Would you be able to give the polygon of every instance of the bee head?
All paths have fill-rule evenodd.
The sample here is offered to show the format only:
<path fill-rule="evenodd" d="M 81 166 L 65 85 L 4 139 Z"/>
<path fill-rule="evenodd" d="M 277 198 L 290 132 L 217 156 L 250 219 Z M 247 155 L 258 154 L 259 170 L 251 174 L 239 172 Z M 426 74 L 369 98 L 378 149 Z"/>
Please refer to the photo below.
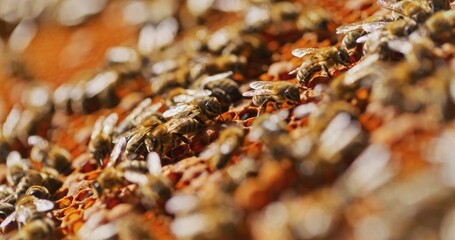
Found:
<path fill-rule="evenodd" d="M 36 198 L 43 199 L 50 199 L 50 194 L 48 190 L 44 187 L 42 186 L 35 185 L 28 188 L 25 194 L 28 195 L 35 196 Z"/>
<path fill-rule="evenodd" d="M 347 65 L 351 63 L 351 60 L 349 54 L 346 50 L 342 49 L 339 49 L 338 53 L 338 57 L 337 55 L 339 61 L 345 65 Z"/>
<path fill-rule="evenodd" d="M 300 102 L 300 93 L 298 88 L 297 88 L 291 87 L 293 88 L 287 88 L 284 92 L 284 97 L 289 100 L 296 103 Z"/>
<path fill-rule="evenodd" d="M 213 97 L 206 101 L 205 100 L 204 106 L 206 113 L 210 116 L 217 116 L 221 114 L 222 113 L 221 109 L 221 105 L 219 101 L 215 98 Z"/>

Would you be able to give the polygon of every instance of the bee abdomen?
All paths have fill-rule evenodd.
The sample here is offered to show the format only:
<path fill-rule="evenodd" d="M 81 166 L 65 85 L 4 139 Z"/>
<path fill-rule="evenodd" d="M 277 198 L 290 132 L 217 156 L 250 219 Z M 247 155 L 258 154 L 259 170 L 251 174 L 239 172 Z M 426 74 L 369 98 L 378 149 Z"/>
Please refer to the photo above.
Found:
<path fill-rule="evenodd" d="M 176 132 L 182 134 L 193 133 L 203 129 L 204 125 L 198 120 L 193 118 L 194 119 L 189 119 L 184 123 L 179 126 L 175 131 Z"/>

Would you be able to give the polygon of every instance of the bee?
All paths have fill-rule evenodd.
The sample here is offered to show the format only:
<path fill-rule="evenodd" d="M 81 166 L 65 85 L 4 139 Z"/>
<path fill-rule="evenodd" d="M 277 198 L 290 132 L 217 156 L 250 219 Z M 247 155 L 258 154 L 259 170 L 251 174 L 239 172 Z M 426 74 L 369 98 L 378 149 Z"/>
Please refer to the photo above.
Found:
<path fill-rule="evenodd" d="M 15 211 L 10 214 L 0 225 L 3 230 L 15 219 L 18 223 L 21 230 L 27 226 L 29 224 L 36 221 L 41 221 L 47 218 L 45 212 L 52 210 L 54 208 L 54 204 L 52 201 L 44 199 L 40 199 L 32 195 L 29 195 L 22 198 L 17 202 L 15 207 Z"/>
<path fill-rule="evenodd" d="M 327 34 L 333 33 L 333 27 L 335 24 L 331 15 L 328 11 L 321 7 L 315 6 L 310 7 L 304 9 L 306 10 L 300 13 L 298 18 L 296 22 L 297 28 L 298 29 L 303 32 L 314 32 L 321 36 L 326 38 L 331 36 Z"/>
<path fill-rule="evenodd" d="M 432 11 L 436 13 L 436 12 L 446 10 L 450 10 L 451 8 L 451 1 L 449 0 L 429 0 L 430 7 L 432 10 Z"/>
<path fill-rule="evenodd" d="M 158 103 L 151 105 L 151 101 L 152 102 L 150 98 L 146 98 L 137 105 L 118 125 L 115 129 L 116 134 L 121 134 L 130 130 L 135 127 L 139 126 L 143 120 L 149 117 L 154 116 L 160 117 L 160 116 L 157 111 L 161 108 L 162 104 Z"/>
<path fill-rule="evenodd" d="M 154 116 L 142 120 L 140 124 L 136 127 L 125 133 L 127 134 L 126 140 L 125 153 L 128 159 L 134 159 L 143 154 L 144 154 L 147 149 L 144 140 L 149 138 L 155 128 L 161 125 L 165 122 L 162 118 Z"/>
<path fill-rule="evenodd" d="M 152 93 L 156 95 L 162 94 L 171 89 L 178 87 L 185 87 L 189 84 L 188 77 L 190 73 L 188 68 L 184 67 L 183 67 L 173 72 L 168 72 L 157 76 L 151 77 L 149 81 L 151 84 L 152 89 Z"/>
<path fill-rule="evenodd" d="M 294 104 L 300 102 L 300 94 L 299 87 L 293 83 L 282 81 L 268 82 L 270 81 L 257 81 L 251 83 L 250 86 L 253 90 L 248 91 L 242 94 L 245 97 L 253 97 L 252 101 L 254 105 L 265 108 L 267 103 L 270 102 L 274 103 L 276 109 L 279 109 L 278 104 L 286 102 Z"/>
<path fill-rule="evenodd" d="M 116 123 L 118 119 L 118 115 L 116 113 L 112 113 L 107 117 L 100 117 L 96 122 L 93 130 L 91 136 L 90 141 L 88 146 L 91 157 L 97 161 L 102 167 L 104 164 L 104 159 L 110 152 L 112 148 L 112 140 L 114 128 Z"/>
<path fill-rule="evenodd" d="M 224 167 L 231 159 L 232 155 L 241 147 L 245 134 L 244 130 L 238 127 L 229 127 L 222 131 L 218 139 L 213 143 L 207 147 L 207 149 L 200 154 L 200 158 L 208 161 L 212 169 L 220 169 Z"/>
<path fill-rule="evenodd" d="M 289 132 L 287 129 L 287 124 L 286 120 L 289 115 L 289 111 L 285 110 L 282 110 L 278 112 L 273 114 L 264 114 L 258 117 L 253 123 L 251 127 L 251 130 L 248 136 L 248 140 L 262 142 L 270 151 L 273 157 L 277 159 L 281 159 L 284 157 L 292 157 L 291 153 L 293 152 L 291 148 L 293 140 L 289 136 Z"/>
<path fill-rule="evenodd" d="M 25 194 L 26 194 L 27 190 L 34 185 L 42 185 L 43 181 L 44 181 L 43 177 L 38 171 L 32 170 L 31 169 L 26 172 L 25 176 L 21 178 L 15 190 L 16 198 L 19 199 Z"/>
<path fill-rule="evenodd" d="M 7 173 L 7 180 L 10 186 L 17 186 L 23 177 L 26 176 L 26 172 L 29 168 L 22 158 L 19 152 L 15 151 L 12 151 L 8 156 L 6 161 Z"/>
<path fill-rule="evenodd" d="M 159 155 L 155 152 L 151 152 L 147 155 L 146 164 L 147 162 L 148 174 L 143 173 L 129 172 L 125 172 L 124 177 L 129 181 L 138 184 L 139 188 L 138 190 L 138 194 L 142 204 L 148 209 L 156 209 L 156 207 L 161 206 L 172 196 L 173 185 L 171 181 L 166 177 L 161 174 L 161 160 Z"/>
<path fill-rule="evenodd" d="M 340 48 L 344 49 L 347 51 L 356 48 L 357 52 L 362 44 L 357 42 L 357 38 L 358 39 L 366 34 L 371 32 L 382 28 L 388 22 L 392 20 L 388 18 L 383 16 L 371 16 L 362 21 L 349 24 L 337 27 L 336 34 L 342 34 L 346 35 L 342 39 Z"/>
<path fill-rule="evenodd" d="M 42 162 L 47 166 L 56 169 L 60 173 L 65 174 L 69 174 L 71 171 L 71 154 L 66 150 L 58 146 L 50 144 L 48 141 L 39 136 L 30 136 L 28 140 L 29 145 L 33 146 L 30 154 L 30 158 L 35 161 Z"/>
<path fill-rule="evenodd" d="M 126 180 L 123 177 L 123 176 L 122 172 L 117 169 L 113 167 L 108 167 L 103 170 L 103 172 L 95 179 L 97 180 L 93 181 L 91 185 L 92 187 L 98 195 L 98 198 L 102 196 L 106 190 L 110 190 L 118 186 L 123 186 L 126 184 Z"/>
<path fill-rule="evenodd" d="M 442 42 L 449 41 L 453 43 L 454 36 L 455 34 L 453 30 L 455 23 L 455 9 L 445 11 L 440 11 L 432 15 L 422 26 L 420 31 L 425 35 L 436 41 Z"/>
<path fill-rule="evenodd" d="M 107 65 L 109 69 L 112 69 L 118 72 L 120 76 L 120 79 L 125 79 L 134 77 L 140 73 L 142 64 L 141 60 L 142 60 L 139 54 L 135 49 L 127 47 L 113 47 L 106 50 L 106 55 Z"/>
<path fill-rule="evenodd" d="M 147 148 L 148 152 L 157 151 L 160 153 L 164 153 L 165 151 L 169 150 L 169 147 L 174 148 L 176 145 L 176 139 L 180 139 L 184 143 L 188 144 L 190 143 L 188 139 L 185 135 L 192 134 L 196 133 L 205 128 L 206 124 L 200 117 L 202 115 L 199 109 L 192 107 L 188 107 L 188 105 L 182 105 L 184 110 L 174 109 L 174 117 L 165 123 L 158 126 L 153 130 L 149 137 L 144 140 L 145 144 Z"/>
<path fill-rule="evenodd" d="M 168 118 L 174 118 L 185 117 L 191 113 L 196 113 L 197 117 L 203 121 L 209 119 L 213 119 L 223 113 L 222 109 L 221 104 L 216 97 L 210 96 L 213 93 L 209 90 L 196 90 L 186 89 L 183 94 L 178 95 L 173 98 L 173 102 L 176 103 L 176 106 L 172 107 L 163 113 L 163 117 Z"/>
<path fill-rule="evenodd" d="M 419 23 L 423 23 L 433 12 L 430 6 L 428 1 L 403 0 L 396 2 L 392 0 L 377 0 L 378 5 L 382 6 L 383 8 L 391 10 L 396 13 L 400 16 L 404 16 L 410 18 L 415 21 Z"/>
<path fill-rule="evenodd" d="M 53 220 L 49 218 L 45 217 L 46 218 L 38 219 L 34 220 L 28 223 L 19 230 L 16 234 L 16 235 L 11 238 L 13 240 L 43 240 L 50 239 L 54 236 L 55 232 L 55 224 Z"/>
<path fill-rule="evenodd" d="M 351 60 L 349 54 L 345 49 L 333 47 L 327 47 L 322 49 L 312 48 L 305 48 L 293 49 L 292 54 L 296 57 L 301 58 L 306 57 L 302 65 L 292 72 L 297 71 L 297 79 L 300 84 L 309 84 L 312 77 L 315 73 L 322 70 L 330 78 L 332 78 L 329 68 L 333 67 L 337 65 L 342 65 L 348 68 L 351 63 Z"/>
<path fill-rule="evenodd" d="M 211 91 L 211 95 L 217 98 L 222 105 L 222 110 L 223 112 L 228 110 L 230 105 L 242 99 L 242 95 L 239 89 L 239 85 L 234 81 L 230 78 L 233 74 L 232 70 L 227 72 L 221 73 L 210 76 L 205 77 L 200 79 L 199 83 L 196 82 L 193 84 L 194 88 L 206 89 Z"/>

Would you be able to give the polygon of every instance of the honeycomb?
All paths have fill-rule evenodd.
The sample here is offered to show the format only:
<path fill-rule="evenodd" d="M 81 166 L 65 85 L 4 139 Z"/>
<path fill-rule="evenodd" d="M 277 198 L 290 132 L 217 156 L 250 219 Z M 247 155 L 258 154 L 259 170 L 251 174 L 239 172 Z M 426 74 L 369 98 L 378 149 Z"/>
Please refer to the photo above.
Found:
<path fill-rule="evenodd" d="M 103 0 L 17 1 L 0 0 L 0 180 L 0 230 L 2 239 L 366 239 L 455 239 L 455 168 L 451 146 L 455 143 L 455 44 L 455 10 L 451 0 L 310 1 L 234 0 L 134 0 L 112 1 Z"/>

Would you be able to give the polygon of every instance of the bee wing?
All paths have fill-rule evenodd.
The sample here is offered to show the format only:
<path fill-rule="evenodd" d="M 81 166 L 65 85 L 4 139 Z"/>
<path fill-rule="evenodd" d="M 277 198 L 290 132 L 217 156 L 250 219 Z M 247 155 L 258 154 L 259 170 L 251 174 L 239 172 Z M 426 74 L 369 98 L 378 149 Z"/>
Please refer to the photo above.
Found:
<path fill-rule="evenodd" d="M 205 150 L 200 153 L 199 158 L 202 160 L 207 160 L 214 156 L 217 151 L 219 151 L 220 146 L 219 145 L 219 144 L 215 142 L 215 143 L 210 144 Z"/>
<path fill-rule="evenodd" d="M 160 22 L 156 27 L 156 35 L 155 37 L 157 41 L 156 43 L 158 48 L 164 47 L 165 46 L 169 44 L 173 41 L 177 34 L 179 26 L 178 22 L 175 18 L 171 17 L 169 17 Z"/>
<path fill-rule="evenodd" d="M 118 116 L 117 113 L 111 113 L 105 120 L 103 123 L 102 131 L 103 133 L 104 134 L 108 136 L 109 134 L 110 136 L 118 120 Z"/>
<path fill-rule="evenodd" d="M 127 145 L 132 145 L 138 142 L 139 141 L 149 132 L 150 128 L 140 127 L 137 128 L 130 131 L 129 130 L 130 134 L 128 139 L 126 139 L 127 143 Z"/>
<path fill-rule="evenodd" d="M 43 212 L 51 210 L 54 208 L 54 204 L 53 202 L 49 200 L 43 199 L 34 198 L 33 203 L 35 204 L 37 211 Z"/>
<path fill-rule="evenodd" d="M 388 41 L 387 43 L 390 48 L 391 49 L 393 50 L 401 53 L 406 54 L 411 52 L 413 47 L 411 42 L 409 40 L 402 38 L 398 38 L 400 39 L 393 39 Z"/>
<path fill-rule="evenodd" d="M 389 22 L 382 21 L 378 21 L 380 22 L 376 22 L 366 23 L 362 25 L 361 26 L 362 29 L 367 32 L 370 33 L 374 31 L 380 30 L 380 29 L 384 28 L 384 26 Z"/>
<path fill-rule="evenodd" d="M 399 8 L 397 2 L 394 1 L 396 0 L 377 0 L 377 4 L 386 9 L 388 9 L 397 12 L 401 14 L 403 14 L 402 10 L 400 9 Z"/>
<path fill-rule="evenodd" d="M 148 180 L 146 175 L 145 174 L 134 171 L 127 171 L 123 173 L 123 177 L 128 181 L 132 183 L 134 183 L 140 185 L 146 184 Z"/>
<path fill-rule="evenodd" d="M 210 82 L 216 81 L 227 78 L 233 75 L 233 73 L 232 71 L 228 71 L 228 72 L 221 73 L 210 76 L 207 77 L 202 80 L 201 85 L 203 87 Z"/>
<path fill-rule="evenodd" d="M 168 127 L 168 131 L 171 132 L 177 128 L 179 126 L 190 119 L 191 119 L 197 116 L 201 112 L 198 110 L 194 110 L 191 114 L 185 117 L 177 118 L 173 118 L 171 121 L 167 122 L 166 123 Z"/>
<path fill-rule="evenodd" d="M 42 146 L 47 145 L 47 141 L 41 137 L 37 135 L 32 135 L 34 136 L 29 136 L 28 140 L 27 140 L 29 145 L 32 146 L 37 145 Z"/>
<path fill-rule="evenodd" d="M 268 81 L 257 81 L 250 83 L 250 85 L 249 86 L 254 89 L 258 89 L 271 88 L 274 84 L 275 86 L 276 82 Z"/>
<path fill-rule="evenodd" d="M 7 226 L 12 222 L 13 222 L 16 217 L 17 213 L 15 210 L 14 212 L 13 212 L 4 219 L 0 225 L 0 229 L 1 228 L 3 233 L 4 233 Z"/>
<path fill-rule="evenodd" d="M 156 176 L 160 175 L 160 174 L 162 167 L 161 160 L 159 154 L 155 152 L 150 152 L 147 157 L 147 166 L 150 173 L 151 174 Z"/>
<path fill-rule="evenodd" d="M 163 117 L 168 118 L 173 117 L 177 115 L 182 115 L 189 114 L 193 109 L 193 105 L 181 104 L 167 110 L 163 113 Z"/>
<path fill-rule="evenodd" d="M 270 89 L 254 89 L 256 90 L 251 90 L 243 93 L 242 95 L 245 97 L 252 97 L 262 95 L 274 95 L 272 90 Z"/>
<path fill-rule="evenodd" d="M 13 166 L 13 165 L 17 164 L 23 166 L 25 166 L 24 161 L 23 163 L 22 158 L 19 152 L 15 151 L 13 151 L 9 153 L 7 157 L 6 162 L 7 167 Z"/>
<path fill-rule="evenodd" d="M 238 142 L 234 139 L 231 137 L 232 138 L 227 138 L 220 146 L 220 152 L 223 154 L 230 154 L 234 149 L 237 145 Z"/>
<path fill-rule="evenodd" d="M 110 155 L 110 158 L 108 163 L 107 166 L 108 167 L 114 166 L 120 156 L 125 149 L 126 145 L 126 139 L 127 138 L 123 137 L 117 140 Z"/>
<path fill-rule="evenodd" d="M 317 48 L 298 48 L 291 51 L 292 55 L 299 58 L 302 58 L 307 55 L 316 53 L 320 50 Z"/>
<path fill-rule="evenodd" d="M 17 105 L 15 105 L 11 110 L 7 116 L 3 125 L 2 131 L 3 135 L 7 138 L 9 138 L 13 137 L 15 133 L 15 129 L 19 122 L 19 120 L 21 117 L 22 113 Z"/>
<path fill-rule="evenodd" d="M 346 33 L 354 31 L 362 28 L 362 25 L 365 23 L 360 22 L 357 22 L 353 23 L 337 27 L 336 30 L 336 34 L 346 34 Z"/>
<path fill-rule="evenodd" d="M 92 131 L 91 138 L 92 139 L 94 139 L 97 135 L 101 134 L 103 127 L 103 125 L 105 118 L 106 117 L 102 116 L 98 118 L 96 122 Z"/>
<path fill-rule="evenodd" d="M 365 43 L 371 36 L 371 34 L 367 34 L 367 35 L 362 36 L 358 38 L 357 37 L 356 43 Z"/>

